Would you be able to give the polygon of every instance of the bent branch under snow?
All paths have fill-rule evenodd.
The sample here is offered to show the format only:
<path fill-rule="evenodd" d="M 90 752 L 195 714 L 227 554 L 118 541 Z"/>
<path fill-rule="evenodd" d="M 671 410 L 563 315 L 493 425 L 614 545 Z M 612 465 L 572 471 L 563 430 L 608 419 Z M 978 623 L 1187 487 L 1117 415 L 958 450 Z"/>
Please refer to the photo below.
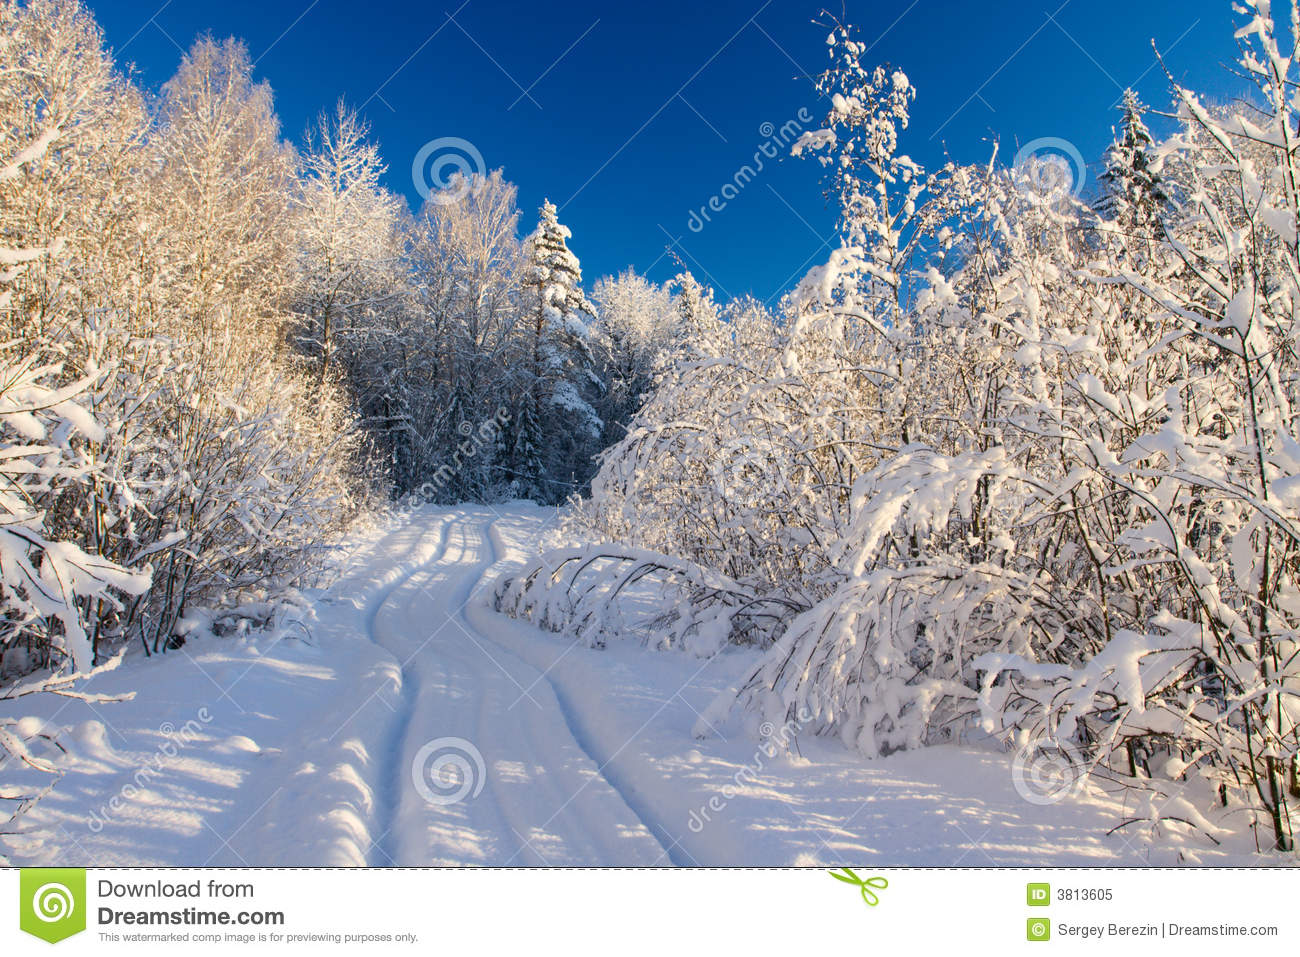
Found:
<path fill-rule="evenodd" d="M 551 551 L 516 576 L 503 581 L 494 597 L 496 610 L 553 631 L 571 634 L 590 647 L 603 647 L 607 635 L 633 633 L 663 649 L 681 647 L 702 655 L 714 654 L 726 644 L 769 644 L 803 607 L 787 599 L 762 596 L 726 576 L 684 560 L 648 550 L 608 545 Z"/>

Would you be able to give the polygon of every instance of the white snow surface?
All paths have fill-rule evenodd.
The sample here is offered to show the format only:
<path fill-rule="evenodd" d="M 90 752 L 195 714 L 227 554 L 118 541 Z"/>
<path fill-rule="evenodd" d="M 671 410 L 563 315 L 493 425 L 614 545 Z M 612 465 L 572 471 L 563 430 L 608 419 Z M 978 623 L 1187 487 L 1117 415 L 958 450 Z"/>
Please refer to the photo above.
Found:
<path fill-rule="evenodd" d="M 1043 807 L 1018 797 L 1009 755 L 975 745 L 925 749 L 868 761 L 834 741 L 798 735 L 791 753 L 768 754 L 748 721 L 734 715 L 703 740 L 691 732 L 716 697 L 754 667 L 756 651 L 729 649 L 710 658 L 651 650 L 629 640 L 590 650 L 492 611 L 492 585 L 538 550 L 540 536 L 555 523 L 557 512 L 518 502 L 508 507 L 426 508 L 355 539 L 333 587 L 315 596 L 314 620 L 281 636 L 199 637 L 153 661 L 137 653 L 84 689 L 105 694 L 139 689 L 132 701 L 98 703 L 41 695 L 0 703 L 0 716 L 24 717 L 26 732 L 60 730 L 55 787 L 0 835 L 0 861 L 15 865 L 809 865 L 1065 865 L 1266 863 L 1243 842 L 1217 848 L 1204 838 L 1166 833 L 1154 848 L 1138 827 L 1107 834 L 1125 816 L 1118 800 L 1093 790 Z M 428 743 L 460 738 L 482 755 L 482 774 L 469 757 L 462 780 L 471 791 L 455 804 L 429 802 L 416 786 L 412 769 Z M 24 784 L 19 769 L 0 765 L 0 785 Z"/>

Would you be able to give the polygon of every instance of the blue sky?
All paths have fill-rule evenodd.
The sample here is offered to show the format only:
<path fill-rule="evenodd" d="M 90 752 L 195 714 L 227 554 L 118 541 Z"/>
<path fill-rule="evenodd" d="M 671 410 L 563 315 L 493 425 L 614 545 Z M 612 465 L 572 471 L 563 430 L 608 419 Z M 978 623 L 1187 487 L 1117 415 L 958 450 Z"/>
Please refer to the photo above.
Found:
<path fill-rule="evenodd" d="M 825 114 L 806 76 L 826 65 L 825 29 L 813 23 L 826 0 L 660 0 L 656 3 L 564 2 L 337 0 L 88 0 L 121 63 L 134 63 L 143 84 L 154 89 L 174 73 L 182 48 L 203 32 L 242 38 L 274 91 L 286 136 L 296 140 L 315 115 L 341 97 L 363 110 L 389 165 L 388 185 L 418 203 L 411 163 L 427 142 L 451 136 L 470 142 L 488 168 L 500 167 L 519 187 L 525 232 L 544 197 L 559 205 L 588 281 L 630 265 L 662 282 L 678 271 L 665 249 L 669 246 L 723 298 L 749 292 L 765 300 L 785 290 L 829 252 L 835 214 L 823 199 L 819 165 L 790 158 L 766 168 L 705 222 L 698 214 L 772 134 L 798 116 Z M 957 161 L 984 160 L 995 137 L 1008 158 L 1018 145 L 1047 136 L 1068 140 L 1092 163 L 1109 142 L 1119 91 L 1131 85 L 1157 109 L 1169 105 L 1167 82 L 1150 48 L 1153 38 L 1176 76 L 1198 90 L 1221 97 L 1231 84 L 1223 69 L 1234 58 L 1234 16 L 1227 0 L 964 2 L 956 0 L 846 0 L 845 14 L 871 48 L 869 58 L 905 70 L 919 91 L 904 151 L 927 165 L 941 161 L 945 147 Z"/>

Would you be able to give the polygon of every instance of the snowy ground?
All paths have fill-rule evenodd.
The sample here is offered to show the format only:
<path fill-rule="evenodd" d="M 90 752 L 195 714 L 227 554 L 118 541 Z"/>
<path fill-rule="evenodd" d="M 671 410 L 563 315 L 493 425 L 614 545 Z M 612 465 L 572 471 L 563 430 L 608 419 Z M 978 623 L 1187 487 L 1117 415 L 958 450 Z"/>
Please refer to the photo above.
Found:
<path fill-rule="evenodd" d="M 1121 815 L 1117 803 L 1098 793 L 1043 807 L 1025 802 L 1014 789 L 1008 756 L 976 748 L 931 749 L 868 763 L 833 742 L 799 737 L 797 757 L 770 758 L 736 718 L 703 740 L 690 735 L 701 713 L 753 661 L 752 652 L 731 652 L 708 660 L 622 644 L 592 651 L 498 615 L 487 605 L 492 582 L 526 559 L 555 512 L 520 504 L 509 508 L 422 509 L 402 524 L 359 539 L 336 585 L 319 598 L 309 638 L 203 638 L 152 662 L 136 656 L 92 686 L 106 693 L 138 688 L 134 700 L 107 704 L 43 697 L 0 703 L 2 714 L 31 716 L 26 730 L 62 728 L 61 776 L 52 791 L 0 836 L 0 859 L 15 865 L 420 865 L 433 864 L 590 865 L 925 865 L 1246 863 L 1246 844 L 1220 849 L 1197 837 L 1151 851 L 1140 833 L 1105 836 Z M 467 777 L 440 771 L 439 756 L 451 745 L 463 749 Z M 448 805 L 429 781 L 471 792 Z M 18 780 L 15 769 L 0 766 L 0 784 Z"/>

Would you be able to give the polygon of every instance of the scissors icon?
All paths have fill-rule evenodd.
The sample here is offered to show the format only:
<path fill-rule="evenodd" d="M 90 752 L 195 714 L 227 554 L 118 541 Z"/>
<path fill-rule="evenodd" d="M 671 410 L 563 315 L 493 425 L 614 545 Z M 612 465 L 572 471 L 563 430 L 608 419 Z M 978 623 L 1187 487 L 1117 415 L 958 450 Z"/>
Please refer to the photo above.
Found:
<path fill-rule="evenodd" d="M 842 867 L 843 874 L 830 870 L 830 876 L 843 882 L 851 884 L 860 888 L 862 897 L 866 904 L 875 907 L 879 902 L 879 897 L 872 888 L 879 890 L 884 890 L 889 886 L 886 878 L 879 876 L 870 877 L 864 880 L 848 867 Z"/>

